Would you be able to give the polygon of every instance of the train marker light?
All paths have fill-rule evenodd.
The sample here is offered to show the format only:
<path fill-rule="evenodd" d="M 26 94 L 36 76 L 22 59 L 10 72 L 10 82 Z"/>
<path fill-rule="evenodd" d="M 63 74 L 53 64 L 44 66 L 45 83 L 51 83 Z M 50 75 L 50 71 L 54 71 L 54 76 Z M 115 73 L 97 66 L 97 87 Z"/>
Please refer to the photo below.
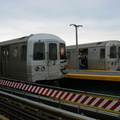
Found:
<path fill-rule="evenodd" d="M 64 69 L 68 68 L 66 67 L 68 66 L 64 66 Z"/>
<path fill-rule="evenodd" d="M 35 71 L 39 71 L 39 69 L 41 68 L 37 67 L 36 66 Z"/>

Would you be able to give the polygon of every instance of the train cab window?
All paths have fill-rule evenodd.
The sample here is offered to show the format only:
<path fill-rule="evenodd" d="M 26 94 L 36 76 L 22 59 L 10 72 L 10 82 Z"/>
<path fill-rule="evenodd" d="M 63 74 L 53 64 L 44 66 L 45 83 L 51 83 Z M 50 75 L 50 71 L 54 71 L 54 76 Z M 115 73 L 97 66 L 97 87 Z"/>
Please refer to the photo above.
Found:
<path fill-rule="evenodd" d="M 115 47 L 114 45 L 110 47 L 110 58 L 116 58 L 117 56 L 117 50 L 116 45 Z"/>
<path fill-rule="evenodd" d="M 36 60 L 44 60 L 45 58 L 45 44 L 43 43 L 35 43 L 34 46 L 34 52 L 33 59 Z"/>
<path fill-rule="evenodd" d="M 100 56 L 101 60 L 103 58 L 105 58 L 105 49 L 103 48 L 101 49 L 100 50 Z"/>
<path fill-rule="evenodd" d="M 50 43 L 49 46 L 49 59 L 52 60 L 57 60 L 57 44 L 53 43 Z"/>
<path fill-rule="evenodd" d="M 66 49 L 65 44 L 61 43 L 60 44 L 60 59 L 66 59 Z"/>

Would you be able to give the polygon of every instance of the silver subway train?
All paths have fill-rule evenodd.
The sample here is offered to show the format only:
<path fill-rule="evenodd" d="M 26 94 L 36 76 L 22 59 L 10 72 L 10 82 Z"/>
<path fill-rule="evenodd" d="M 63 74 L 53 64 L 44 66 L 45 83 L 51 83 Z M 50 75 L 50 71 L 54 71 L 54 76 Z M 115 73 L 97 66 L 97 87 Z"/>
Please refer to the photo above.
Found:
<path fill-rule="evenodd" d="M 82 51 L 83 55 L 84 55 L 82 61 L 82 62 L 85 66 L 84 65 L 83 69 L 100 70 L 113 70 L 115 71 L 120 70 L 120 41 L 115 40 L 111 40 L 109 41 L 97 42 L 93 43 L 83 44 L 78 45 L 79 50 Z M 76 67 L 76 45 L 71 45 L 73 46 L 67 46 L 67 52 L 68 68 L 71 69 L 75 69 Z"/>
<path fill-rule="evenodd" d="M 65 75 L 67 71 L 66 52 L 66 48 L 65 41 L 60 38 L 57 36 L 50 34 L 34 34 L 32 35 L 23 37 L 16 39 L 11 40 L 3 42 L 0 43 L 0 77 L 2 77 L 14 79 L 19 80 L 30 81 L 34 82 L 42 80 L 52 80 L 59 79 L 65 77 Z"/>

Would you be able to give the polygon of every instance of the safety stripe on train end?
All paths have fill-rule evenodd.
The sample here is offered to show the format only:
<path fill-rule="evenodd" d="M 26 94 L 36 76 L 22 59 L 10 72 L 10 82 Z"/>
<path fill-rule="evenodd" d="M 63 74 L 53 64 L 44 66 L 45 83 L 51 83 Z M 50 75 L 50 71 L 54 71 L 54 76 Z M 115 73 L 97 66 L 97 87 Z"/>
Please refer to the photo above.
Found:
<path fill-rule="evenodd" d="M 27 92 L 29 92 L 41 95 L 55 99 L 67 102 L 74 104 L 76 104 L 89 107 L 98 109 L 107 111 L 120 114 L 120 103 L 119 98 L 109 97 L 94 95 L 90 94 L 78 93 L 74 93 L 65 91 L 61 91 L 47 88 L 37 86 L 24 83 L 16 82 L 5 80 L 0 80 L 0 85 L 1 85 L 9 87 L 16 89 L 23 90 Z"/>

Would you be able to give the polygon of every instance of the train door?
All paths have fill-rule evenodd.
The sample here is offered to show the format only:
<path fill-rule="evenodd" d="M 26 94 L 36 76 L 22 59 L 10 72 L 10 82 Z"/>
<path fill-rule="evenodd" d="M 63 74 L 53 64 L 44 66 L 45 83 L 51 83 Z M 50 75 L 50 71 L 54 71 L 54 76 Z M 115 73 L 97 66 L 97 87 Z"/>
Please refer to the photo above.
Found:
<path fill-rule="evenodd" d="M 117 70 L 120 63 L 118 62 L 120 61 L 119 58 L 119 54 L 116 53 L 119 53 L 120 47 L 117 45 L 112 45 L 110 46 L 109 55 L 110 53 L 108 62 L 109 70 Z"/>
<path fill-rule="evenodd" d="M 105 55 L 105 47 L 100 47 L 100 51 L 99 49 L 100 53 L 99 57 L 100 59 L 100 69 L 102 70 L 106 70 Z"/>
<path fill-rule="evenodd" d="M 1 68 L 2 68 L 1 70 L 2 74 L 1 72 L 2 76 L 8 77 L 6 76 L 9 76 L 9 46 L 4 46 L 6 47 L 2 47 L 1 52 L 1 62 L 2 60 Z"/>
<path fill-rule="evenodd" d="M 98 70 L 96 69 L 100 70 L 104 70 L 105 68 L 105 48 L 103 47 L 94 47 L 92 48 L 88 48 L 88 69 L 95 69 Z"/>
<path fill-rule="evenodd" d="M 47 58 L 48 62 L 47 65 L 48 63 L 48 77 L 50 77 L 53 78 L 51 77 L 55 78 L 57 74 L 58 77 L 59 68 L 58 70 L 59 67 L 58 54 L 57 55 L 58 51 L 58 44 L 56 43 L 48 42 L 48 54 L 49 52 L 48 56 L 48 60 Z"/>

